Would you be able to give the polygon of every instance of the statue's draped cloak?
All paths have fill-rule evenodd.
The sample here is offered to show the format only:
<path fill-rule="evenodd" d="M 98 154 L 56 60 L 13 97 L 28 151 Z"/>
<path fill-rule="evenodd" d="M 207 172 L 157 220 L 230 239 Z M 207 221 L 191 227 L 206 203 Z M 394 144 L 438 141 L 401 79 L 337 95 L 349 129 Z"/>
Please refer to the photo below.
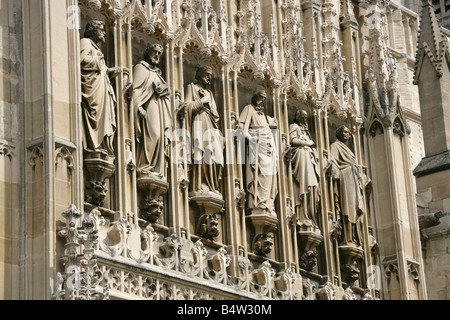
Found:
<path fill-rule="evenodd" d="M 220 185 L 222 177 L 224 158 L 224 140 L 218 126 L 219 116 L 213 94 L 209 89 L 202 89 L 197 83 L 192 83 L 187 86 L 185 93 L 186 113 L 186 123 L 190 136 L 191 151 L 193 156 L 191 190 L 194 191 L 210 191 L 220 193 Z M 210 104 L 202 105 L 201 101 L 200 91 L 202 90 L 204 95 L 208 95 L 210 100 Z"/>
<path fill-rule="evenodd" d="M 316 225 L 318 222 L 314 214 L 316 210 L 316 206 L 319 199 L 319 182 L 320 172 L 318 164 L 318 156 L 316 150 L 307 145 L 311 140 L 309 133 L 295 122 L 289 126 L 290 140 L 291 142 L 295 139 L 299 141 L 301 145 L 292 148 L 291 162 L 293 171 L 292 172 L 294 180 L 294 202 L 295 206 L 305 206 L 300 211 L 301 214 L 300 219 L 302 223 L 305 220 L 312 220 Z"/>
<path fill-rule="evenodd" d="M 108 68 L 105 63 L 104 56 L 99 47 L 90 38 L 84 38 L 80 42 L 81 79 L 82 99 L 83 125 L 83 145 L 86 150 L 91 151 L 96 151 L 100 149 L 106 149 L 108 153 L 113 154 L 113 140 L 116 129 L 115 109 L 116 99 L 108 74 Z"/>
<path fill-rule="evenodd" d="M 365 204 L 363 196 L 361 179 L 362 175 L 362 169 L 356 162 L 355 155 L 345 144 L 338 140 L 331 145 L 331 160 L 333 165 L 339 172 L 339 192 L 342 214 L 347 217 L 351 223 L 356 223 L 360 215 L 365 212 Z"/>
<path fill-rule="evenodd" d="M 136 154 L 138 171 L 145 173 L 151 172 L 162 177 L 166 177 L 166 149 L 170 142 L 172 126 L 172 116 L 170 106 L 170 91 L 164 79 L 161 77 L 159 69 L 151 67 L 146 61 L 140 61 L 133 69 L 134 82 L 133 95 L 133 107 L 134 111 L 136 139 L 138 144 Z M 139 111 L 139 106 L 145 109 L 145 117 L 140 116 Z M 155 88 L 162 88 L 162 92 L 158 93 Z"/>
<path fill-rule="evenodd" d="M 240 115 L 240 121 L 243 132 L 248 132 L 251 136 L 257 136 L 259 141 L 255 144 L 249 143 L 245 165 L 246 190 L 249 194 L 248 209 L 259 208 L 270 210 L 269 211 L 274 213 L 274 200 L 278 192 L 277 185 L 278 153 L 270 125 L 275 120 L 268 117 L 262 112 L 257 112 L 254 106 L 250 104 L 243 109 Z"/>

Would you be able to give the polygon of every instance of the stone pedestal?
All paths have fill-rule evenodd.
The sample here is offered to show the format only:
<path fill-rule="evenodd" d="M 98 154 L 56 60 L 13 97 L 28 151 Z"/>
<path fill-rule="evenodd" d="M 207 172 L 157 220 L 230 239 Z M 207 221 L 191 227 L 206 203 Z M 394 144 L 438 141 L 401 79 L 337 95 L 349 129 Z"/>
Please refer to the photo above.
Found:
<path fill-rule="evenodd" d="M 86 170 L 86 182 L 85 201 L 91 204 L 102 207 L 108 191 L 105 180 L 111 177 L 115 171 L 114 157 L 102 152 L 92 152 L 90 153 L 85 153 L 84 166 Z"/>
<path fill-rule="evenodd" d="M 301 255 L 299 259 L 299 264 L 301 268 L 310 271 L 316 266 L 317 262 L 318 253 L 316 247 L 322 242 L 323 238 L 320 231 L 317 227 L 312 224 L 303 224 L 299 226 L 298 232 L 300 251 Z"/>
<path fill-rule="evenodd" d="M 167 191 L 169 187 L 169 183 L 163 178 L 154 175 L 150 173 L 144 175 L 140 175 L 137 180 L 137 186 L 142 194 L 142 198 L 140 208 L 140 217 L 145 220 L 149 222 L 154 223 L 159 219 L 162 213 L 164 206 L 162 197 Z"/>
<path fill-rule="evenodd" d="M 251 214 L 246 217 L 247 225 L 253 227 L 252 251 L 260 255 L 265 256 L 272 251 L 274 238 L 273 232 L 277 229 L 277 225 L 279 221 L 278 218 L 271 215 L 269 211 L 264 209 L 252 209 Z"/>
<path fill-rule="evenodd" d="M 224 202 L 223 197 L 219 194 L 212 192 L 189 192 L 189 201 L 200 215 L 209 214 L 207 215 L 218 214 L 223 210 L 224 206 Z"/>
<path fill-rule="evenodd" d="M 339 245 L 339 252 L 341 268 L 341 276 L 342 280 L 348 284 L 357 284 L 359 277 L 360 272 L 358 263 L 360 260 L 364 251 L 363 251 L 362 247 L 359 247 L 355 245 Z"/>
<path fill-rule="evenodd" d="M 220 216 L 224 209 L 224 201 L 222 195 L 208 191 L 202 192 L 189 192 L 189 201 L 195 213 L 196 225 L 196 233 L 203 237 L 211 240 L 219 235 L 220 231 L 218 227 Z"/>

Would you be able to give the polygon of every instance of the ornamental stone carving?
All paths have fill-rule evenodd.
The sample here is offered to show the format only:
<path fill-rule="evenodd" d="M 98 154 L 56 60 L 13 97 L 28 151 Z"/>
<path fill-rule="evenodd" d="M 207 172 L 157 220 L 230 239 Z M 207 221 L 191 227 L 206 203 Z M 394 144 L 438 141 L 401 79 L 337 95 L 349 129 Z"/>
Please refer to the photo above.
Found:
<path fill-rule="evenodd" d="M 239 116 L 239 128 L 241 129 L 247 145 L 245 163 L 245 187 L 247 194 L 247 220 L 253 228 L 252 250 L 257 253 L 264 256 L 268 254 L 272 251 L 273 243 L 273 231 L 277 228 L 278 218 L 275 209 L 275 198 L 278 192 L 277 178 L 278 168 L 278 152 L 274 136 L 272 130 L 277 128 L 277 120 L 265 114 L 267 95 L 266 90 L 260 90 L 253 95 L 251 104 L 246 105 Z"/>
<path fill-rule="evenodd" d="M 159 44 L 153 44 L 145 50 L 143 59 L 133 67 L 133 108 L 135 123 L 136 147 L 136 156 L 137 184 L 142 193 L 141 206 L 141 218 L 154 224 L 159 218 L 163 209 L 162 197 L 167 191 L 169 186 L 167 177 L 170 158 L 169 153 L 169 147 L 174 126 L 174 121 L 171 109 L 171 102 L 172 92 L 162 76 L 162 72 L 158 67 L 163 51 L 163 46 Z M 177 115 L 182 110 L 183 104 L 177 99 Z"/>
<path fill-rule="evenodd" d="M 218 198 L 222 198 L 221 191 L 220 192 L 224 160 L 223 153 L 224 143 L 223 138 L 218 126 L 220 117 L 213 93 L 210 89 L 212 82 L 212 68 L 208 66 L 202 66 L 197 69 L 195 77 L 195 82 L 189 84 L 186 89 L 185 98 L 187 113 L 187 123 L 188 129 L 191 134 L 192 153 L 193 157 L 191 180 L 191 192 L 192 196 L 204 194 L 216 194 Z"/>
<path fill-rule="evenodd" d="M 349 128 L 345 126 L 340 126 L 336 132 L 336 136 L 337 140 L 331 144 L 331 152 L 330 156 L 331 162 L 331 174 L 332 178 L 336 183 L 338 200 L 338 210 L 340 214 L 340 222 L 342 227 L 341 244 L 346 245 L 361 246 L 363 240 L 361 230 L 361 221 L 362 215 L 366 212 L 366 208 L 364 196 L 363 175 L 362 167 L 356 161 L 355 154 L 351 150 L 348 145 L 351 135 Z"/>
<path fill-rule="evenodd" d="M 367 27 L 366 6 L 358 7 L 358 21 L 355 16 L 354 2 L 281 0 L 271 4 L 256 0 L 225 1 L 185 0 L 80 0 L 81 20 L 104 19 L 88 23 L 75 65 L 81 64 L 82 117 L 74 130 L 73 149 L 56 149 L 54 155 L 58 161 L 66 160 L 69 171 L 74 173 L 71 183 L 74 201 L 83 196 L 93 227 L 88 222 L 76 231 L 81 234 L 77 249 L 91 261 L 99 259 L 101 272 L 110 275 L 102 280 L 97 268 L 90 280 L 98 293 L 103 285 L 113 290 L 114 297 L 148 299 L 347 299 L 370 299 L 362 267 L 381 263 L 385 258 L 371 233 L 373 221 L 364 217 L 378 216 L 376 199 L 365 202 L 368 195 L 365 172 L 374 173 L 369 166 L 374 164 L 366 137 L 389 133 L 386 117 L 389 112 L 393 133 L 404 139 L 407 125 L 399 111 L 388 108 L 400 105 L 397 71 L 386 67 L 386 48 L 377 47 L 383 37 Z M 58 276 L 55 297 L 95 296 L 93 291 L 80 293 L 65 291 L 71 269 Z M 38 179 L 43 150 L 48 148 L 46 143 L 36 140 L 27 145 L 42 143 L 42 148 L 33 151 L 33 165 L 39 165 L 31 173 Z M 409 266 L 409 276 L 419 289 L 421 264 Z M 336 143 L 328 132 L 344 122 L 356 133 L 352 145 L 349 127 L 339 128 Z M 83 228 L 92 229 L 92 245 L 86 242 Z M 358 79 L 363 71 L 367 72 L 364 92 Z M 79 157 L 83 159 L 84 178 L 77 171 Z M 384 52 L 378 68 L 375 49 Z M 360 55 L 361 48 L 370 48 L 375 54 Z M 242 162 L 225 164 L 225 156 Z M 386 275 L 400 271 L 386 268 Z M 85 189 L 76 189 L 82 180 Z M 107 68 L 114 63 L 122 68 Z M 71 45 L 79 47 L 77 38 Z M 90 255 L 93 246 L 96 257 Z M 180 139 L 173 137 L 181 131 Z"/>
<path fill-rule="evenodd" d="M 56 300 L 98 300 L 100 297 L 97 291 L 97 286 L 103 284 L 103 300 L 109 299 L 108 274 L 99 270 L 94 252 L 98 239 L 97 230 L 94 229 L 95 225 L 94 221 L 90 215 L 83 219 L 80 227 L 78 224 L 78 220 L 83 217 L 83 213 L 77 209 L 73 204 L 67 210 L 63 212 L 63 216 L 66 220 L 66 226 L 58 232 L 58 236 L 65 240 L 65 248 L 64 255 L 60 258 L 64 268 L 64 272 L 58 272 L 54 291 L 52 298 Z"/>
<path fill-rule="evenodd" d="M 157 43 L 145 49 L 144 59 L 134 66 L 133 71 L 133 109 L 135 114 L 136 148 L 136 161 L 137 171 L 140 176 L 145 176 L 151 174 L 161 178 L 166 179 L 167 173 L 167 147 L 170 141 L 172 125 L 172 117 L 170 103 L 171 90 L 164 79 L 162 78 L 161 71 L 158 67 L 163 51 L 163 47 Z"/>
<path fill-rule="evenodd" d="M 121 72 L 121 68 L 108 68 L 105 62 L 105 58 L 100 48 L 105 42 L 105 36 L 106 32 L 104 22 L 93 20 L 87 23 L 84 37 L 80 42 L 81 81 L 82 93 L 82 102 L 83 124 L 84 133 L 83 138 L 83 146 L 86 152 L 97 152 L 104 153 L 110 156 L 114 156 L 114 149 L 113 145 L 116 128 L 116 118 L 115 113 L 116 97 L 109 79 L 115 77 Z"/>
<path fill-rule="evenodd" d="M 320 188 L 319 183 L 320 175 L 320 171 L 318 163 L 319 158 L 309 131 L 307 120 L 308 115 L 306 111 L 302 110 L 298 110 L 295 114 L 293 123 L 289 127 L 291 151 L 292 152 L 291 163 L 293 171 L 294 181 L 294 199 L 298 222 L 302 230 L 308 230 L 310 226 L 315 231 L 320 233 L 319 228 L 318 218 L 320 195 Z"/>
<path fill-rule="evenodd" d="M 340 228 L 339 247 L 340 258 L 343 281 L 349 284 L 354 284 L 359 278 L 359 269 L 358 262 L 362 256 L 363 233 L 362 218 L 366 211 L 366 207 L 364 195 L 364 191 L 366 187 L 364 174 L 361 166 L 357 164 L 355 156 L 348 145 L 351 135 L 349 128 L 345 126 L 339 126 L 336 132 L 336 136 L 337 140 L 331 144 L 331 175 L 335 189 L 336 203 L 336 209 L 338 216 Z"/>
<path fill-rule="evenodd" d="M 190 168 L 190 179 L 189 194 L 190 202 L 195 210 L 198 222 L 201 226 L 197 231 L 201 235 L 207 238 L 217 237 L 219 231 L 217 227 L 217 221 L 224 206 L 224 202 L 221 189 L 222 189 L 224 162 L 224 152 L 225 142 L 219 127 L 219 118 L 218 108 L 211 88 L 213 77 L 213 69 L 209 66 L 204 65 L 197 68 L 195 75 L 195 81 L 187 85 L 185 92 L 186 114 L 186 124 L 187 130 L 190 135 L 192 158 Z"/>
<path fill-rule="evenodd" d="M 105 58 L 100 48 L 105 42 L 106 27 L 102 21 L 93 20 L 87 23 L 84 37 L 80 42 L 81 84 L 82 97 L 83 133 L 84 163 L 86 171 L 86 196 L 85 201 L 97 206 L 103 206 L 107 191 L 105 180 L 111 177 L 115 170 L 114 161 L 114 138 L 116 131 L 116 117 L 115 113 L 116 101 L 116 96 L 110 80 L 122 72 L 121 68 L 107 68 Z"/>
<path fill-rule="evenodd" d="M 245 172 L 248 210 L 253 214 L 264 214 L 276 218 L 277 216 L 274 205 L 274 201 L 278 191 L 277 184 L 278 158 L 278 154 L 272 129 L 277 128 L 277 119 L 266 115 L 265 111 L 267 96 L 266 90 L 262 90 L 255 93 L 252 98 L 252 103 L 245 106 L 240 115 L 240 125 L 247 143 L 247 157 L 245 163 Z"/>

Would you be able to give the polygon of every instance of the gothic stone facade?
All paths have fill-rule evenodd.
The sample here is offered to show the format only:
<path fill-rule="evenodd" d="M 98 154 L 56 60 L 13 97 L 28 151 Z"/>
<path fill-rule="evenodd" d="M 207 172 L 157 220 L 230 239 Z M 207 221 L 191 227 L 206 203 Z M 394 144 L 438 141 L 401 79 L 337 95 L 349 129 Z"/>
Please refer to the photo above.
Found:
<path fill-rule="evenodd" d="M 0 200 L 1 299 L 16 299 L 427 299 L 412 170 L 423 157 L 418 91 L 412 82 L 419 15 L 391 1 L 311 0 L 115 0 L 18 1 L 1 0 L 2 60 L 0 119 Z"/>

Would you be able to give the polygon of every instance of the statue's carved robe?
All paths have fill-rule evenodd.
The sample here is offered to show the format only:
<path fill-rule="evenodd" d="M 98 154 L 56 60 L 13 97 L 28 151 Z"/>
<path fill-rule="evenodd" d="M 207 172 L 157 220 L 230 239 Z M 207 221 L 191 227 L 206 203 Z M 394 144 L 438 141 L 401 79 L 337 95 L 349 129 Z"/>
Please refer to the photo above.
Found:
<path fill-rule="evenodd" d="M 363 185 L 362 181 L 363 175 L 361 166 L 356 163 L 356 159 L 354 153 L 342 142 L 338 140 L 331 145 L 331 152 L 330 156 L 332 164 L 332 171 L 333 179 L 339 180 L 339 199 L 340 207 L 344 220 L 342 222 L 344 229 L 344 244 L 354 243 L 359 244 L 363 241 L 361 234 L 359 219 L 366 211 L 363 193 Z"/>
<path fill-rule="evenodd" d="M 99 47 L 90 38 L 84 38 L 80 42 L 81 80 L 82 101 L 83 123 L 83 146 L 85 150 L 91 151 L 106 150 L 109 154 L 113 154 L 113 140 L 116 129 L 115 108 L 116 100 L 114 92 L 109 79 L 108 68 L 105 63 L 104 56 Z"/>
<path fill-rule="evenodd" d="M 170 106 L 170 90 L 165 80 L 161 77 L 159 69 L 153 67 L 145 61 L 140 61 L 133 69 L 134 80 L 133 87 L 133 106 L 135 114 L 135 128 L 137 144 L 136 157 L 136 165 L 139 173 L 144 174 L 152 173 L 163 178 L 167 176 L 166 170 L 167 166 L 166 157 L 168 156 L 166 151 L 170 141 L 172 122 L 172 116 Z M 139 106 L 146 110 L 144 118 L 139 113 Z"/>
<path fill-rule="evenodd" d="M 190 133 L 193 159 L 191 185 L 191 191 L 208 191 L 220 193 L 220 186 L 222 177 L 224 160 L 224 139 L 218 127 L 219 117 L 216 104 L 211 90 L 203 89 L 193 82 L 187 86 L 185 94 L 186 112 L 186 119 L 187 127 Z M 202 105 L 201 100 L 200 90 L 202 90 L 203 94 L 208 95 L 210 100 L 210 104 Z"/>
<path fill-rule="evenodd" d="M 307 144 L 312 141 L 307 130 L 295 123 L 290 125 L 289 130 L 291 143 L 295 139 L 299 141 L 300 145 L 293 147 L 291 161 L 293 171 L 294 183 L 294 202 L 296 207 L 300 207 L 299 212 L 299 219 L 301 223 L 307 220 L 311 220 L 317 227 L 318 223 L 315 215 L 319 198 L 319 183 L 320 173 L 318 163 L 318 156 L 316 150 Z"/>
<path fill-rule="evenodd" d="M 252 209 L 256 208 L 268 210 L 270 214 L 275 215 L 274 201 L 278 192 L 277 183 L 278 159 L 278 154 L 271 127 L 276 126 L 276 119 L 268 117 L 262 112 L 257 112 L 254 106 L 250 104 L 243 109 L 240 115 L 240 122 L 243 131 L 258 137 L 258 143 L 255 144 L 251 143 L 248 144 L 245 166 L 246 189 L 248 193 L 248 208 Z"/>

